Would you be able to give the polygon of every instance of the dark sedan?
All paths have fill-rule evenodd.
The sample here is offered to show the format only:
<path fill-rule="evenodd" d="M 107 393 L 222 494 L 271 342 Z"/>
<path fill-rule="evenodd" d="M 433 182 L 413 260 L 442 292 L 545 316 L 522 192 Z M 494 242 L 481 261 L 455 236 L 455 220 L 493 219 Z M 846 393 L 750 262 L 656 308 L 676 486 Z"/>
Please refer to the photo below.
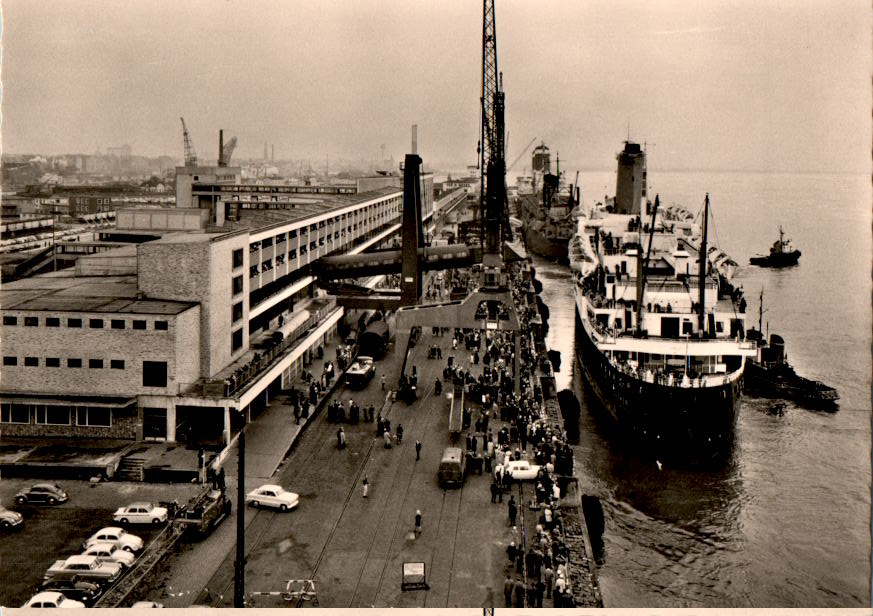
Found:
<path fill-rule="evenodd" d="M 47 483 L 38 483 L 22 491 L 15 495 L 15 501 L 19 504 L 23 504 L 44 503 L 52 505 L 68 501 L 68 495 L 59 485 Z"/>

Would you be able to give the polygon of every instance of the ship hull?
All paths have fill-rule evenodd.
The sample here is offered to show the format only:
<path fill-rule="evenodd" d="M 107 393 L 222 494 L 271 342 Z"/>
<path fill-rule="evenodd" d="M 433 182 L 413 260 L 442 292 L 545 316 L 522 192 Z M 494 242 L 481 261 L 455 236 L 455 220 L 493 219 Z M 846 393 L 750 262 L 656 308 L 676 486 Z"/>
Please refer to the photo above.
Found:
<path fill-rule="evenodd" d="M 623 433 L 662 457 L 698 457 L 702 454 L 715 456 L 729 451 L 732 445 L 742 389 L 742 377 L 718 386 L 704 387 L 671 387 L 638 379 L 616 369 L 596 346 L 583 325 L 577 307 L 575 318 L 576 344 L 576 358 L 585 379 L 591 387 L 604 411 Z"/>
<path fill-rule="evenodd" d="M 531 252 L 537 255 L 562 264 L 569 264 L 568 251 L 569 238 L 566 240 L 547 238 L 541 233 L 531 229 L 526 223 L 523 227 L 526 248 Z"/>

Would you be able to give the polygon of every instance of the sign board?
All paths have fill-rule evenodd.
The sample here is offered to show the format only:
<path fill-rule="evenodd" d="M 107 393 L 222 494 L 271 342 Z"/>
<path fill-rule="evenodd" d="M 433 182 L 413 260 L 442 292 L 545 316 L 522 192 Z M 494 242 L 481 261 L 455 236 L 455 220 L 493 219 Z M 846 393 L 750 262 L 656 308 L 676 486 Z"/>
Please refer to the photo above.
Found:
<path fill-rule="evenodd" d="M 405 590 L 430 589 L 426 581 L 426 567 L 424 562 L 402 562 L 402 576 L 401 589 Z"/>

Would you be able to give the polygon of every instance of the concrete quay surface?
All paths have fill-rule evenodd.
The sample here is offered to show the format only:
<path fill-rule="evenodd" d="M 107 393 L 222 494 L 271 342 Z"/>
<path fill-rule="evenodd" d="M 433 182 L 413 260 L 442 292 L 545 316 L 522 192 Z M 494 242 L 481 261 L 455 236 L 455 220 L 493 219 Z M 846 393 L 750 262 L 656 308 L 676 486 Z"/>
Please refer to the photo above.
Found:
<path fill-rule="evenodd" d="M 277 397 L 247 430 L 246 492 L 264 483 L 278 483 L 300 495 L 300 507 L 287 513 L 246 507 L 246 605 L 257 607 L 317 606 L 326 607 L 503 607 L 504 580 L 520 576 L 505 556 L 508 544 L 533 538 L 539 512 L 524 507 L 533 494 L 532 484 L 516 484 L 499 503 L 491 503 L 490 475 L 469 475 L 463 488 L 445 491 L 437 484 L 437 470 L 443 449 L 453 444 L 448 429 L 447 383 L 441 396 L 434 395 L 434 384 L 450 355 L 477 375 L 482 366 L 472 366 L 468 350 L 451 351 L 451 334 L 437 338 L 427 329 L 410 355 L 407 372 L 415 365 L 419 376 L 418 399 L 411 405 L 391 399 L 390 388 L 398 382 L 401 357 L 391 344 L 385 358 L 377 362 L 375 378 L 361 391 L 338 384 L 325 401 L 354 399 L 362 408 L 371 405 L 391 422 L 392 433 L 403 424 L 403 441 L 386 450 L 373 422 L 329 423 L 323 410 L 298 427 L 286 400 Z M 235 522 L 227 521 L 202 542 L 182 545 L 128 600 L 151 599 L 172 607 L 233 605 L 233 574 L 235 554 Z M 562 500 L 573 599 L 578 606 L 602 606 L 584 530 L 584 521 L 576 494 Z M 429 589 L 402 591 L 400 570 L 404 562 L 424 562 Z M 304 602 L 281 597 L 288 580 L 314 580 L 315 595 Z M 236 500 L 236 451 L 226 461 L 229 495 Z M 506 500 L 514 493 L 520 513 L 516 528 L 509 527 Z M 555 427 L 562 423 L 554 404 L 547 406 L 546 420 Z M 440 344 L 443 360 L 427 359 L 429 346 Z M 338 450 L 336 433 L 342 424 L 348 447 Z M 423 512 L 422 533 L 414 533 L 415 510 Z M 367 477 L 370 488 L 367 498 L 362 497 L 362 480 Z M 415 440 L 422 442 L 421 459 L 416 460 Z M 326 348 L 325 360 L 333 357 L 333 343 Z M 492 418 L 494 432 L 505 424 Z M 319 361 L 309 371 L 320 374 Z M 552 607 L 551 599 L 546 598 L 543 607 Z M 380 385 L 384 373 L 386 390 Z M 291 590 L 303 588 L 295 582 Z"/>

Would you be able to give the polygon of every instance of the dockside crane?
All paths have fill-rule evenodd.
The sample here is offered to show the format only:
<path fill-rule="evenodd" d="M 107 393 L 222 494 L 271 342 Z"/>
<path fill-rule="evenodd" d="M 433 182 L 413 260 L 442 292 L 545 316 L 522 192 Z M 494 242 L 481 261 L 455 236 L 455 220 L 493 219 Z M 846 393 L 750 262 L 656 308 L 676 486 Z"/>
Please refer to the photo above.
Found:
<path fill-rule="evenodd" d="M 480 164 L 481 168 L 480 201 L 481 231 L 483 255 L 484 288 L 495 288 L 500 286 L 500 271 L 503 265 L 502 244 L 505 239 L 511 239 L 511 231 L 508 222 L 508 207 L 506 186 L 505 135 L 505 95 L 502 88 L 502 75 L 498 70 L 496 29 L 494 0 L 483 0 L 482 74 Z"/>
<path fill-rule="evenodd" d="M 197 156 L 192 143 L 183 117 L 180 117 L 183 130 L 184 155 L 185 167 L 192 168 L 197 167 Z"/>

